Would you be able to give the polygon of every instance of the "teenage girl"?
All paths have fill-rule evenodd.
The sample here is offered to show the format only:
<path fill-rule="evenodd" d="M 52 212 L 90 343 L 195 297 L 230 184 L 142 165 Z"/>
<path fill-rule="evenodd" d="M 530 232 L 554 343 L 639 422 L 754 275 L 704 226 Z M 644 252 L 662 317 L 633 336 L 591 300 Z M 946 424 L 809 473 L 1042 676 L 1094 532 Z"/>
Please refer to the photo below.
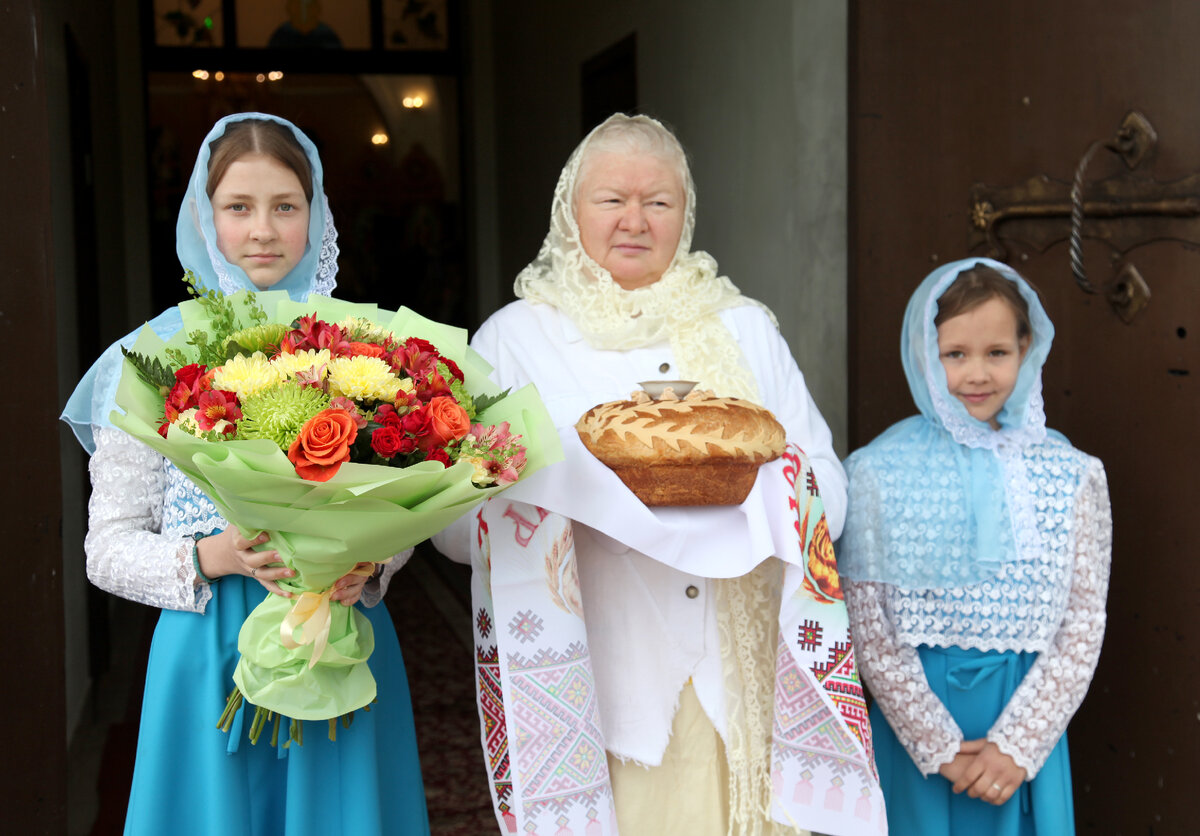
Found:
<path fill-rule="evenodd" d="M 85 545 L 89 580 L 109 592 L 162 609 L 149 657 L 136 759 L 125 834 L 224 834 L 310 836 L 337 834 L 425 834 L 429 832 L 407 682 L 394 627 L 380 600 L 393 567 L 389 564 L 377 578 L 346 575 L 332 597 L 350 606 L 360 601 L 376 635 L 371 665 L 378 687 L 378 703 L 338 732 L 336 743 L 315 729 L 300 746 L 280 738 L 273 748 L 265 733 L 254 746 L 246 738 L 245 705 L 228 734 L 216 728 L 238 659 L 237 638 L 242 622 L 267 592 L 287 595 L 275 582 L 291 575 L 271 550 L 253 551 L 267 535 L 248 542 L 176 468 L 108 422 L 123 358 L 116 343 L 93 366 L 70 399 L 64 415 L 91 456 L 92 492 Z M 195 274 L 201 287 L 229 294 L 243 289 L 284 290 L 299 301 L 314 292 L 328 295 L 335 287 L 337 240 L 324 193 L 320 160 L 312 142 L 291 123 L 273 116 L 249 113 L 220 119 L 203 142 L 177 224 L 177 250 L 182 266 Z M 149 323 L 166 340 L 183 326 L 174 307 Z M 131 346 L 136 332 L 119 342 Z"/>

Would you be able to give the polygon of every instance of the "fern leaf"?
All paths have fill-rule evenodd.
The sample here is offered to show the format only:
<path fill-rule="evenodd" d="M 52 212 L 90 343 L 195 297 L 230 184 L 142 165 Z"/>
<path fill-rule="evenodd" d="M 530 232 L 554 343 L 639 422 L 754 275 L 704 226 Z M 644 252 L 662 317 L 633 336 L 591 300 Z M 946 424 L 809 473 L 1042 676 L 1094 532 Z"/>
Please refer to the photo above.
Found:
<path fill-rule="evenodd" d="M 163 364 L 161 360 L 128 350 L 122 346 L 121 350 L 123 355 L 133 364 L 140 378 L 163 393 L 167 393 L 172 389 L 176 382 L 174 370 Z"/>

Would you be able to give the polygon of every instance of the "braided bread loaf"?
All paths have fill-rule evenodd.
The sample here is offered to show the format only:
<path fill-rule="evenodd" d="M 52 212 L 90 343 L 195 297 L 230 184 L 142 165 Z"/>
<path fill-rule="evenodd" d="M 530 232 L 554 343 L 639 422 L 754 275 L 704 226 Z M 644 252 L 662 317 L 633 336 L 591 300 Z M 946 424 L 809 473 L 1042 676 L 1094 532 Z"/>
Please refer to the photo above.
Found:
<path fill-rule="evenodd" d="M 784 450 L 785 432 L 769 411 L 742 399 L 717 397 L 710 391 L 694 391 L 679 400 L 670 389 L 657 401 L 642 391 L 634 392 L 630 400 L 598 404 L 581 417 L 575 427 L 585 447 L 610 469 L 648 506 L 681 505 L 733 505 L 742 503 L 753 486 L 759 466 L 778 457 Z"/>

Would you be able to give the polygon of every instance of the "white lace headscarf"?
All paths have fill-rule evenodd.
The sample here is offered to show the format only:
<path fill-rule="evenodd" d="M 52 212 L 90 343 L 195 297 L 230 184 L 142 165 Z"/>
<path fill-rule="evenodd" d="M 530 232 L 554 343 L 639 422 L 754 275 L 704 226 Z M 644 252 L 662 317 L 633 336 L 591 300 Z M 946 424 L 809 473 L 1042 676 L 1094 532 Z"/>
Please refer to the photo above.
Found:
<path fill-rule="evenodd" d="M 552 205 L 550 228 L 536 259 L 518 274 L 513 290 L 520 299 L 552 305 L 569 317 L 590 345 L 598 349 L 625 350 L 667 341 L 671 346 L 680 374 L 719 394 L 759 401 L 756 382 L 732 334 L 717 315 L 723 309 L 752 303 L 763 308 L 775 323 L 774 315 L 760 303 L 743 296 L 727 277 L 717 275 L 717 263 L 707 252 L 690 250 L 695 224 L 695 189 L 682 146 L 669 130 L 651 117 L 614 114 L 594 129 L 574 151 L 560 174 Z M 639 289 L 625 290 L 584 249 L 575 212 L 577 191 L 582 174 L 593 155 L 604 152 L 645 154 L 665 160 L 677 169 L 685 193 L 684 224 L 673 260 L 658 281 Z"/>
<path fill-rule="evenodd" d="M 668 341 L 680 375 L 722 395 L 760 402 L 757 383 L 733 335 L 718 316 L 722 309 L 751 304 L 761 307 L 775 324 L 775 317 L 765 306 L 742 295 L 729 279 L 718 275 L 716 261 L 704 251 L 690 251 L 695 224 L 695 190 L 682 146 L 668 129 L 650 117 L 615 114 L 596 127 L 573 152 L 560 176 L 553 199 L 550 228 L 537 258 L 518 275 L 514 288 L 517 297 L 554 306 L 569 317 L 592 347 L 609 350 L 625 350 Z M 775 832 L 769 820 L 771 713 L 780 583 L 770 575 L 780 567 L 770 560 L 758 570 L 740 578 L 715 581 L 723 667 L 726 672 L 730 832 L 753 836 Z M 593 155 L 609 152 L 654 156 L 675 167 L 685 192 L 684 224 L 672 261 L 657 282 L 626 291 L 584 248 L 575 212 L 578 185 Z"/>

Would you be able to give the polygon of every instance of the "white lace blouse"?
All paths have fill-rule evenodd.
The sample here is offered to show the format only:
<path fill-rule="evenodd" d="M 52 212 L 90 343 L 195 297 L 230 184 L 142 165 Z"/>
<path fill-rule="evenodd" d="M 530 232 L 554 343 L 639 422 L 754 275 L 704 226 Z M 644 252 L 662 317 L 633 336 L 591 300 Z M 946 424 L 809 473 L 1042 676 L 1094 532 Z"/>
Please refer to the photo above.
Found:
<path fill-rule="evenodd" d="M 866 683 L 897 736 L 923 774 L 930 775 L 952 760 L 965 736 L 928 684 L 917 650 L 918 645 L 1039 653 L 1037 659 L 986 736 L 1034 778 L 1084 698 L 1097 663 L 1103 636 L 1111 550 L 1111 511 L 1102 463 L 1060 442 L 1049 442 L 1026 458 L 1027 473 L 1035 483 L 1036 520 L 1045 546 L 1037 560 L 1013 562 L 988 581 L 955 589 L 905 590 L 883 583 L 843 581 L 860 669 Z M 1077 480 L 1063 488 L 1063 475 L 1074 471 Z"/>
<path fill-rule="evenodd" d="M 157 453 L 116 428 L 93 427 L 96 450 L 88 464 L 93 488 L 89 506 L 89 521 L 85 544 L 88 578 L 98 587 L 123 598 L 161 608 L 203 613 L 212 594 L 209 586 L 197 577 L 192 557 L 193 533 L 212 534 L 228 526 L 209 500 L 178 470 Z M 381 600 L 390 578 L 412 553 L 408 550 L 385 565 L 381 576 L 366 583 L 361 602 L 372 607 Z"/>

